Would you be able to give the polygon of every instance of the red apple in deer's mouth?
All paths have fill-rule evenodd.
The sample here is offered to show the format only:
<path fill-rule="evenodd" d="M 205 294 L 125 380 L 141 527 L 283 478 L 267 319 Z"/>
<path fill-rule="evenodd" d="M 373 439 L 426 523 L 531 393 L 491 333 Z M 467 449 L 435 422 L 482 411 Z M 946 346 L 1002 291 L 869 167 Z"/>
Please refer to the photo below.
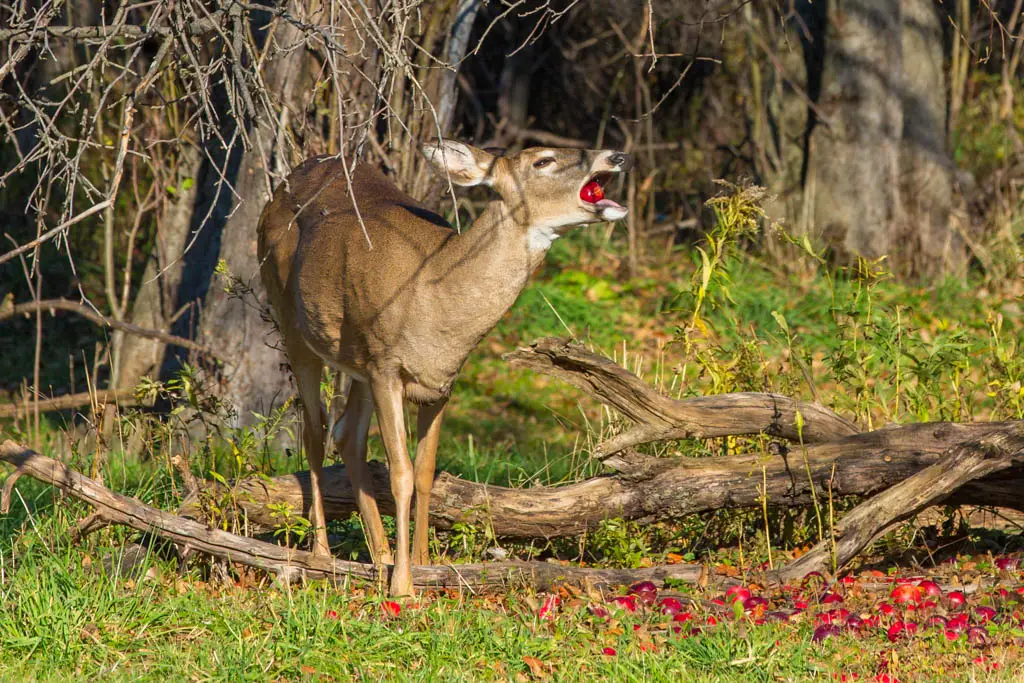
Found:
<path fill-rule="evenodd" d="M 609 173 L 599 173 L 591 178 L 580 190 L 579 197 L 582 203 L 591 207 L 598 215 L 601 220 L 608 221 L 616 221 L 626 217 L 627 209 L 613 200 L 605 197 L 604 183 L 611 178 Z"/>
<path fill-rule="evenodd" d="M 588 203 L 596 203 L 603 199 L 604 199 L 604 189 L 598 181 L 593 180 L 584 185 L 580 192 L 580 196 L 582 200 Z"/>

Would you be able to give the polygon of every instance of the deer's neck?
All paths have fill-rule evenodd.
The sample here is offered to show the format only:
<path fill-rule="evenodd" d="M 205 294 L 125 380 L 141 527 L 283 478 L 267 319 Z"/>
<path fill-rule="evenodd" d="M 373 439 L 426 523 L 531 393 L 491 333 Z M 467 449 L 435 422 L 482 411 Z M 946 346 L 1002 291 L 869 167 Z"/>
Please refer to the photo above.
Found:
<path fill-rule="evenodd" d="M 429 299 L 437 303 L 440 309 L 436 311 L 446 337 L 453 342 L 461 341 L 470 351 L 512 305 L 527 283 L 529 277 L 543 259 L 550 241 L 538 241 L 528 227 L 515 222 L 503 202 L 495 201 L 490 204 L 470 228 L 450 238 L 427 283 Z"/>

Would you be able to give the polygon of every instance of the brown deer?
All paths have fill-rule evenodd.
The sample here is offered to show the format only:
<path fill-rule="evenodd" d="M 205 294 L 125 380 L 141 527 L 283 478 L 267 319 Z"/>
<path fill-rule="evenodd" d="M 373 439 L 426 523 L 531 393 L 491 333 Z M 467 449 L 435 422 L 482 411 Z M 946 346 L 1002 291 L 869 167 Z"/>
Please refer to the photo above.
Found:
<path fill-rule="evenodd" d="M 312 496 L 310 520 L 315 532 L 314 553 L 329 554 L 321 493 L 325 421 L 319 394 L 323 365 L 347 373 L 353 380 L 344 412 L 332 435 L 350 478 L 374 562 L 391 564 L 392 558 L 379 514 L 366 461 L 368 425 L 375 409 L 386 453 L 396 510 L 397 536 L 390 590 L 395 596 L 412 594 L 411 563 L 428 564 L 428 511 L 441 419 L 453 384 L 466 358 L 512 305 L 554 240 L 574 226 L 624 218 L 627 209 L 604 197 L 602 186 L 613 174 L 627 171 L 632 157 L 617 151 L 531 148 L 509 157 L 446 140 L 424 145 L 425 156 L 457 186 L 489 185 L 498 193 L 469 229 L 457 234 L 444 219 L 398 189 L 388 178 L 367 163 L 348 169 L 339 158 L 311 158 L 295 169 L 264 209 L 258 228 L 258 252 L 262 274 L 297 384 L 304 413 L 303 441 L 311 471 Z M 414 467 L 408 456 L 402 399 L 418 404 L 418 444 Z M 409 547 L 410 507 L 415 490 L 415 535 L 411 559 Z"/>

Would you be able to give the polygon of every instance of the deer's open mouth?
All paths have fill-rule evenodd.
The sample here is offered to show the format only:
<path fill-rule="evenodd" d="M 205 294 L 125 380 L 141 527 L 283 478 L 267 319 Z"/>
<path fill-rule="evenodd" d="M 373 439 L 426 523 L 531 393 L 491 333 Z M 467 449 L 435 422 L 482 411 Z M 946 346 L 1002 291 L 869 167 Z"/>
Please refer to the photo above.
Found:
<path fill-rule="evenodd" d="M 593 175 L 581 188 L 579 193 L 580 199 L 584 206 L 598 214 L 601 220 L 608 221 L 614 221 L 619 220 L 627 215 L 627 209 L 613 200 L 606 198 L 604 187 L 613 175 L 608 172 L 600 172 Z"/>

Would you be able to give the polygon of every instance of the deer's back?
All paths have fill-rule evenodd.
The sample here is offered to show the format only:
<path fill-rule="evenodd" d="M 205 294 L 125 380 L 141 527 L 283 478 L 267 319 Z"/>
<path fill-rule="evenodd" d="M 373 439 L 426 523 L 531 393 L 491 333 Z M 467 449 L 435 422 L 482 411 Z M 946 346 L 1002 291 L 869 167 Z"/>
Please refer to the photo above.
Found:
<path fill-rule="evenodd" d="M 311 158 L 295 169 L 264 210 L 259 229 L 259 253 L 262 276 L 283 331 L 299 329 L 306 344 L 327 361 L 357 369 L 383 351 L 383 340 L 374 338 L 374 330 L 394 325 L 393 317 L 402 315 L 403 300 L 414 295 L 418 282 L 425 274 L 425 268 L 454 232 L 442 218 L 400 190 L 376 168 L 363 164 L 351 168 L 352 192 L 349 188 L 341 161 L 334 158 Z"/>

